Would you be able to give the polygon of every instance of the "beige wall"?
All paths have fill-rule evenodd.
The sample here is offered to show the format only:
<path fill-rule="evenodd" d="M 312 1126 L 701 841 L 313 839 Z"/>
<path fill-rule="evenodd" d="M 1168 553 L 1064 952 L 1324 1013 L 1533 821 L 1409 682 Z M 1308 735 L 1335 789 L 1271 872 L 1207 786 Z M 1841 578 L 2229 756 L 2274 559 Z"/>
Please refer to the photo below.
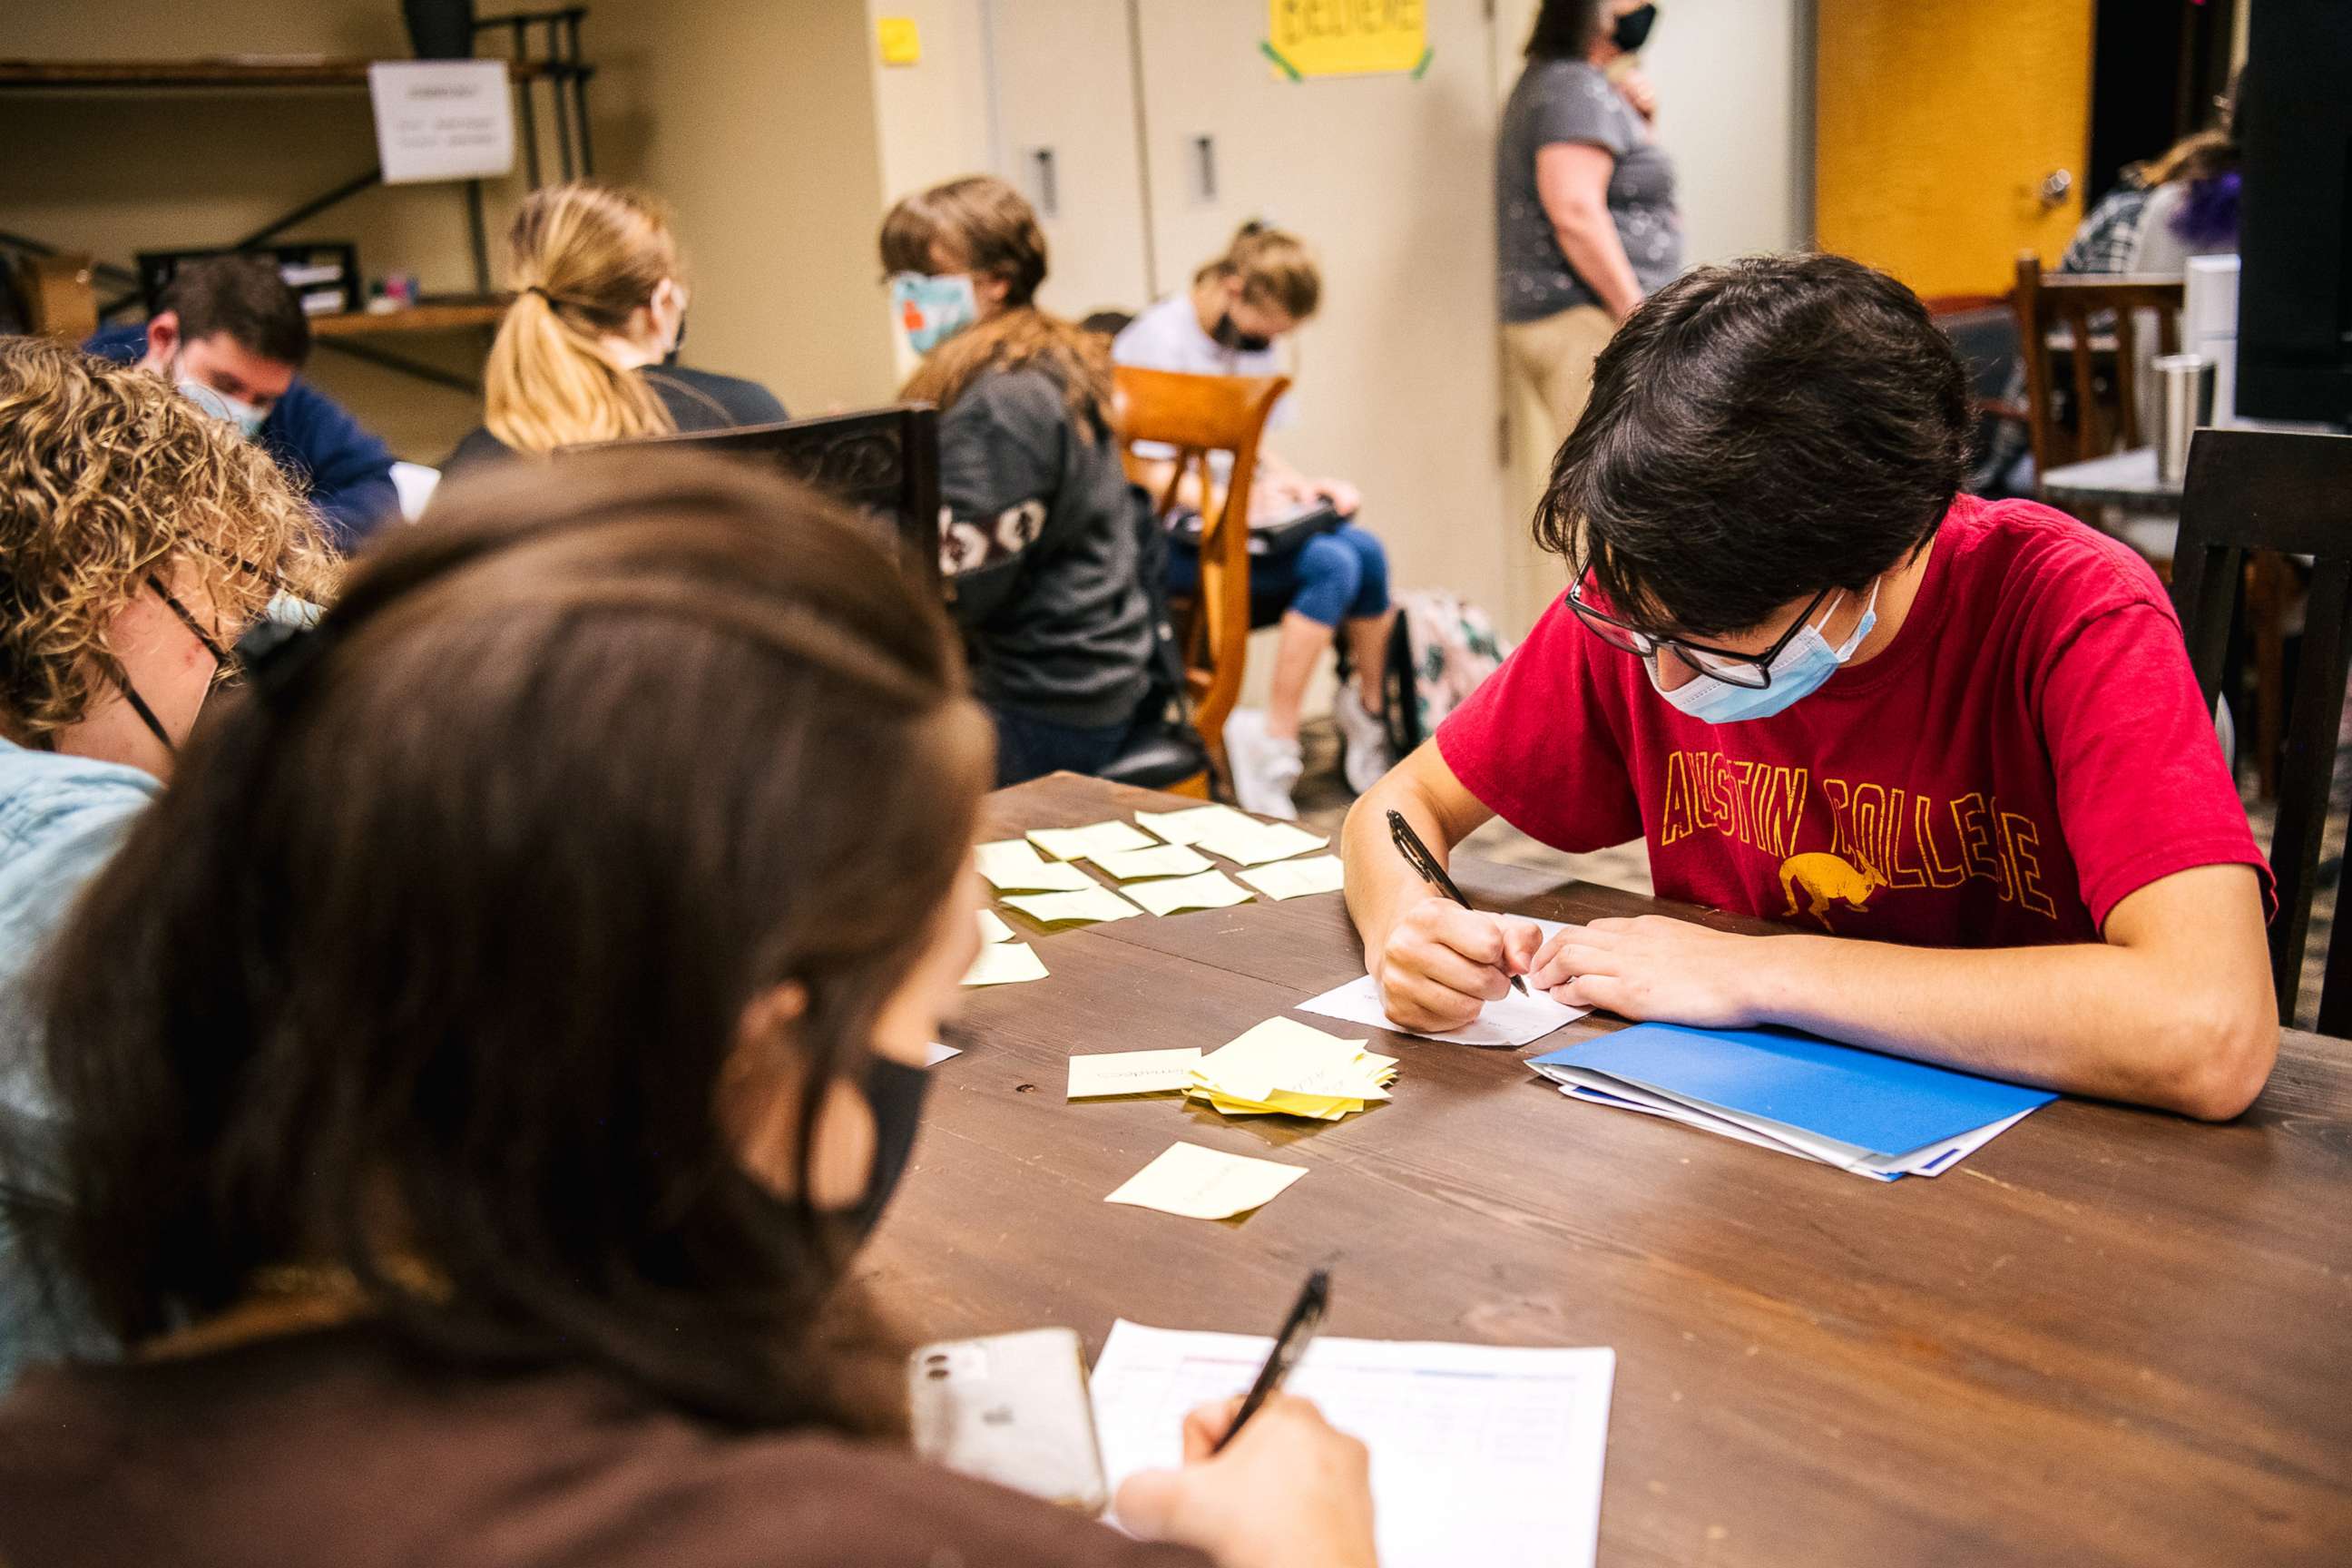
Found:
<path fill-rule="evenodd" d="M 598 0 L 587 37 L 601 68 L 595 89 L 599 173 L 648 186 L 672 202 L 695 276 L 688 363 L 765 382 L 796 415 L 886 402 L 896 387 L 887 314 L 874 244 L 883 180 L 874 107 L 871 37 L 862 0 Z"/>

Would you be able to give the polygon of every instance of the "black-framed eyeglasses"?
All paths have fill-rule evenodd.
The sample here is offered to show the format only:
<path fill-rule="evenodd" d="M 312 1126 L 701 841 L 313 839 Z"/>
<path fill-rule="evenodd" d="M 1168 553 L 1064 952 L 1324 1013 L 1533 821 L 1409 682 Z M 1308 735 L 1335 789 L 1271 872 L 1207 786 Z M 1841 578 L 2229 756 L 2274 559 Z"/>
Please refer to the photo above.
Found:
<path fill-rule="evenodd" d="M 1752 689 L 1765 689 L 1770 683 L 1770 665 L 1810 621 L 1832 591 L 1822 588 L 1768 649 L 1754 654 L 1714 647 L 1676 637 L 1662 637 L 1633 626 L 1585 601 L 1582 580 L 1571 584 L 1568 595 L 1569 605 L 1584 626 L 1610 647 L 1644 659 L 1654 658 L 1662 650 L 1672 649 L 1696 670 L 1730 684 Z"/>

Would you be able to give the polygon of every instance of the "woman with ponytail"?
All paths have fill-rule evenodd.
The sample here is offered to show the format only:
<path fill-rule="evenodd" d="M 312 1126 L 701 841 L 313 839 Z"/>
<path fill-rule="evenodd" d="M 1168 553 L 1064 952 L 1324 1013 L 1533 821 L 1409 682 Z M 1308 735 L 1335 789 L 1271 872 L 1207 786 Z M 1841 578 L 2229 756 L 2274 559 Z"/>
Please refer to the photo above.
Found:
<path fill-rule="evenodd" d="M 515 296 L 491 349 L 486 374 L 486 424 L 463 440 L 443 467 L 456 468 L 513 454 L 544 456 L 565 446 L 782 421 L 788 416 L 780 401 L 755 382 L 684 368 L 673 363 L 683 336 L 688 295 L 681 256 L 665 210 L 646 196 L 589 182 L 575 182 L 535 191 L 526 199 L 509 233 L 509 277 Z"/>

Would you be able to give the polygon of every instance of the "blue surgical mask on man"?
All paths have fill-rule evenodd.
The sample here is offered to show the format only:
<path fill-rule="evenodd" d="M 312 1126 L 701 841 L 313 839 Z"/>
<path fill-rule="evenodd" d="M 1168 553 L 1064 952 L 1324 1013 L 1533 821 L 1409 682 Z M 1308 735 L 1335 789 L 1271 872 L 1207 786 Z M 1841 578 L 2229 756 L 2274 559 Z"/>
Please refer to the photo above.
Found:
<path fill-rule="evenodd" d="M 256 437 L 267 417 L 267 411 L 230 397 L 195 378 L 183 374 L 175 379 L 178 391 L 206 415 L 235 426 L 245 439 L 250 440 Z"/>
<path fill-rule="evenodd" d="M 1769 684 L 1760 689 L 1743 687 L 1700 671 L 1670 690 L 1662 683 L 1658 668 L 1659 652 L 1643 658 L 1653 685 L 1669 703 L 1686 715 L 1711 723 L 1729 723 L 1775 716 L 1814 691 L 1850 659 L 1875 626 L 1876 584 L 1856 627 L 1842 644 L 1832 648 L 1822 632 L 1844 596 L 1842 593 L 1814 622 L 1801 628 L 1771 662 Z"/>
<path fill-rule="evenodd" d="M 942 342 L 979 320 L 978 300 L 970 276 L 962 274 L 930 276 L 908 272 L 895 275 L 890 280 L 893 312 L 905 330 L 910 346 L 919 354 L 929 354 Z"/>

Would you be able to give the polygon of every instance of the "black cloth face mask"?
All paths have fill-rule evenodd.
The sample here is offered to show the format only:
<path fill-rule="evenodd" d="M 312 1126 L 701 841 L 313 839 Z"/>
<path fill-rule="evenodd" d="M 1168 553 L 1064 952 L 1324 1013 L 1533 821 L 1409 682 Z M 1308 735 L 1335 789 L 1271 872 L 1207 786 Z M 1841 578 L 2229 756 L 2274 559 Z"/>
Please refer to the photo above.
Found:
<path fill-rule="evenodd" d="M 1638 52 L 1647 40 L 1656 19 L 1658 6 L 1654 4 L 1646 4 L 1615 17 L 1612 32 L 1612 42 L 1617 48 L 1628 54 Z"/>
<path fill-rule="evenodd" d="M 1220 346 L 1243 353 L 1254 353 L 1265 352 L 1271 347 L 1272 339 L 1266 335 L 1243 333 L 1228 313 L 1222 316 L 1212 334 L 1213 338 Z"/>
<path fill-rule="evenodd" d="M 856 1205 L 842 1215 L 844 1223 L 856 1239 L 862 1241 L 877 1225 L 909 1161 L 930 1079 L 929 1069 L 904 1065 L 877 1053 L 868 1063 L 864 1087 L 875 1124 L 876 1144 L 867 1191 Z"/>

